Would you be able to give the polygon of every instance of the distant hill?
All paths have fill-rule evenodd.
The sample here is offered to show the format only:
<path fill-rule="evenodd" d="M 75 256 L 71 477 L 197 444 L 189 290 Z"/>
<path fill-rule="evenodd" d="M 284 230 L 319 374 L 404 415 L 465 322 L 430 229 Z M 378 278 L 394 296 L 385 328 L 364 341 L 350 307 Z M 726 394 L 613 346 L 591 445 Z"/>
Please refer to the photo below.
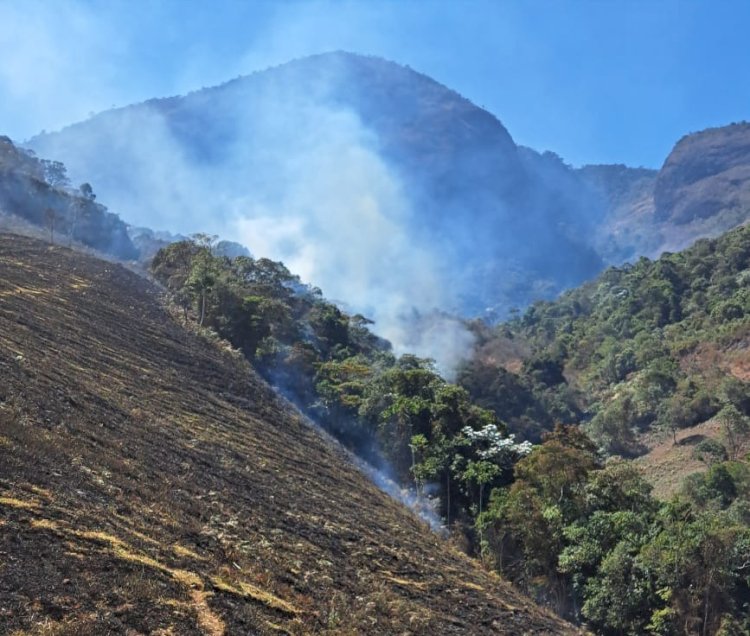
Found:
<path fill-rule="evenodd" d="M 641 256 L 658 257 L 663 251 L 677 251 L 687 247 L 699 238 L 713 237 L 750 220 L 750 124 L 739 123 L 686 135 L 677 143 L 659 171 L 629 168 L 624 166 L 585 166 L 577 171 L 583 179 L 605 196 L 609 211 L 599 229 L 598 249 L 607 261 L 615 264 Z"/>
<path fill-rule="evenodd" d="M 157 288 L 121 267 L 22 236 L 0 235 L 0 526 L 0 619 L 4 632 L 90 635 L 143 633 L 218 636 L 225 634 L 430 634 L 572 634 L 574 629 L 543 611 L 430 532 L 416 516 L 376 488 L 343 453 L 273 393 L 239 356 L 192 334 L 161 307 Z"/>
<path fill-rule="evenodd" d="M 129 238 L 126 225 L 114 214 L 110 213 L 105 206 L 95 202 L 95 196 L 88 183 L 79 188 L 70 188 L 64 164 L 39 158 L 15 146 L 8 137 L 0 137 L 0 222 L 7 227 L 19 221 L 44 230 L 49 240 L 68 243 L 75 242 L 122 260 L 138 259 L 139 253 Z"/>

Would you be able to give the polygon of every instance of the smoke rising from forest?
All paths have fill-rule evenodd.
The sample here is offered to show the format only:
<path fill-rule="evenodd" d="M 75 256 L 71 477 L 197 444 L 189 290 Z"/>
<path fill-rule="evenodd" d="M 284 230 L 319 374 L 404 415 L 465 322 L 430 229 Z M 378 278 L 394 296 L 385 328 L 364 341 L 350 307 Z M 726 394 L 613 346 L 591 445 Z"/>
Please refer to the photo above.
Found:
<path fill-rule="evenodd" d="M 334 54 L 301 60 L 181 98 L 151 100 L 138 106 L 108 111 L 56 134 L 36 136 L 30 143 L 40 156 L 65 161 L 73 183 L 91 182 L 100 200 L 130 224 L 182 234 L 205 232 L 245 244 L 256 255 L 283 261 L 290 269 L 348 310 L 376 321 L 373 330 L 393 343 L 396 350 L 433 358 L 447 376 L 472 346 L 472 338 L 461 320 L 449 315 L 503 317 L 512 308 L 552 294 L 597 272 L 602 262 L 589 246 L 591 206 L 577 190 L 578 184 L 559 158 L 522 152 L 496 118 L 449 90 L 406 67 L 361 56 Z M 282 58 L 283 38 L 273 38 L 273 28 L 263 47 L 255 42 L 237 68 L 253 60 Z M 283 28 L 307 32 L 303 21 Z"/>
<path fill-rule="evenodd" d="M 414 209 L 402 181 L 379 151 L 378 140 L 353 111 L 329 99 L 329 84 L 335 77 L 324 77 L 311 92 L 309 83 L 300 92 L 287 82 L 247 101 L 218 100 L 210 122 L 165 117 L 170 105 L 158 104 L 96 117 L 76 144 L 77 153 L 69 147 L 56 147 L 57 137 L 40 137 L 35 145 L 41 154 L 64 158 L 74 182 L 88 179 L 104 202 L 130 224 L 184 233 L 204 231 L 245 244 L 253 254 L 283 261 L 290 270 L 353 313 L 360 313 L 375 321 L 374 331 L 392 342 L 396 350 L 433 358 L 442 372 L 448 375 L 471 346 L 471 338 L 461 321 L 436 311 L 456 304 L 453 291 L 444 283 L 440 252 L 426 241 L 417 242 L 412 224 Z M 90 158 L 101 153 L 106 162 L 107 145 L 115 145 L 127 162 L 126 174 L 99 173 Z"/>

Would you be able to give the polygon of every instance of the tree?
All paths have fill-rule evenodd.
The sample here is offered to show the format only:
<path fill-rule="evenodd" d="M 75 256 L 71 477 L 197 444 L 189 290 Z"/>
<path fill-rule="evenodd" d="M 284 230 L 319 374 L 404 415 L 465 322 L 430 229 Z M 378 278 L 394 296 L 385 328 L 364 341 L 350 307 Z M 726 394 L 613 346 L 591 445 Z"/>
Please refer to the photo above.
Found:
<path fill-rule="evenodd" d="M 596 574 L 587 580 L 584 587 L 585 600 L 582 607 L 582 613 L 598 632 L 609 635 L 621 634 L 638 635 L 646 633 L 646 627 L 651 618 L 653 608 L 658 606 L 656 591 L 650 581 L 649 573 L 639 557 L 639 543 L 626 539 L 618 543 L 603 559 Z"/>
<path fill-rule="evenodd" d="M 45 181 L 54 188 L 64 188 L 70 185 L 70 181 L 67 175 L 67 171 L 65 165 L 59 161 L 43 160 L 41 162 Z"/>
<path fill-rule="evenodd" d="M 592 597 L 596 595 L 597 586 L 592 584 L 597 577 L 604 562 L 618 545 L 624 542 L 628 545 L 635 545 L 648 529 L 650 521 L 649 512 L 631 511 L 611 511 L 598 510 L 589 516 L 578 520 L 562 529 L 565 545 L 560 553 L 558 563 L 558 570 L 570 578 L 577 606 L 585 599 L 589 599 L 589 612 L 594 614 Z"/>
<path fill-rule="evenodd" d="M 734 523 L 726 512 L 707 511 L 698 515 L 685 503 L 666 504 L 659 515 L 659 529 L 641 549 L 638 560 L 647 573 L 654 590 L 660 590 L 660 599 L 653 599 L 649 604 L 654 615 L 659 617 L 663 627 L 662 634 L 693 633 L 705 636 L 716 633 L 725 615 L 736 614 L 748 596 L 747 577 L 740 576 L 743 568 L 747 566 L 749 553 L 746 542 L 750 533 L 745 526 Z"/>
<path fill-rule="evenodd" d="M 69 208 L 70 212 L 70 221 L 68 235 L 69 233 L 69 245 L 72 246 L 77 230 L 79 221 L 84 213 L 87 203 L 94 200 L 92 199 L 76 197 L 71 200 Z"/>
<path fill-rule="evenodd" d="M 501 467 L 491 461 L 485 460 L 470 460 L 463 474 L 463 478 L 468 482 L 474 482 L 478 488 L 478 516 L 481 516 L 483 511 L 484 491 L 485 487 L 495 479 L 502 471 Z"/>
<path fill-rule="evenodd" d="M 446 526 L 450 527 L 454 502 L 452 495 L 453 485 L 454 464 L 454 460 L 460 457 L 459 453 L 464 445 L 464 440 L 459 436 L 446 435 L 441 432 L 437 433 L 433 432 L 430 440 L 423 433 L 412 437 L 411 446 L 415 459 L 412 471 L 417 482 L 423 488 L 425 483 L 435 480 L 444 485 L 443 509 Z"/>
<path fill-rule="evenodd" d="M 334 360 L 319 363 L 314 379 L 316 391 L 326 424 L 339 438 L 343 438 L 349 445 L 356 445 L 362 442 L 362 437 L 368 437 L 362 427 L 358 425 L 357 417 L 368 385 L 373 375 L 373 370 L 362 356 L 355 356 L 340 361 Z M 372 441 L 371 431 L 368 441 Z"/>
<path fill-rule="evenodd" d="M 96 196 L 91 185 L 87 182 L 83 183 L 79 186 L 79 190 L 82 197 L 88 201 L 93 202 L 96 198 Z"/>
<path fill-rule="evenodd" d="M 203 326 L 206 313 L 207 297 L 209 293 L 213 288 L 217 281 L 218 271 L 215 260 L 207 249 L 203 249 L 197 255 L 193 261 L 191 270 L 187 280 L 187 286 L 198 299 L 200 309 L 199 326 Z"/>
<path fill-rule="evenodd" d="M 651 496 L 652 486 L 645 479 L 642 472 L 633 462 L 617 458 L 611 458 L 602 469 L 590 472 L 589 477 L 584 489 L 587 514 L 596 511 L 616 512 L 627 511 L 642 513 L 655 512 L 657 506 L 656 501 Z"/>
<path fill-rule="evenodd" d="M 710 467 L 715 464 L 728 460 L 727 450 L 722 443 L 710 438 L 702 441 L 697 445 L 693 451 L 693 457 L 704 463 Z"/>
<path fill-rule="evenodd" d="M 748 418 L 741 413 L 735 406 L 730 404 L 724 407 L 719 413 L 718 418 L 721 425 L 722 437 L 725 445 L 729 454 L 729 458 L 733 460 L 737 459 L 740 451 L 750 431 L 750 422 Z"/>
<path fill-rule="evenodd" d="M 45 221 L 49 230 L 50 234 L 50 243 L 54 245 L 54 234 L 57 217 L 57 215 L 54 209 L 48 206 L 45 211 Z"/>
<path fill-rule="evenodd" d="M 587 480 L 589 472 L 598 466 L 598 461 L 594 453 L 567 444 L 564 437 L 550 437 L 540 446 L 535 447 L 528 456 L 520 460 L 515 467 L 515 474 L 517 481 L 525 482 L 535 490 L 546 505 L 557 505 L 563 507 L 567 519 L 575 516 L 583 507 L 585 500 L 583 487 Z M 560 427 L 563 430 L 570 427 Z"/>

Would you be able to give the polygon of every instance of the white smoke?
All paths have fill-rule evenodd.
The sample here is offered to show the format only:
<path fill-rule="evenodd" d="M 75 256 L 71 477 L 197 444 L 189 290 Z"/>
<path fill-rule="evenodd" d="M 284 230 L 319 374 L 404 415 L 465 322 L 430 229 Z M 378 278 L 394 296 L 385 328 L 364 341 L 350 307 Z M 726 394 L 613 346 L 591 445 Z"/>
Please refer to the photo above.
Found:
<path fill-rule="evenodd" d="M 437 253 L 415 243 L 408 230 L 412 211 L 398 178 L 374 150 L 377 142 L 352 112 L 316 107 L 306 110 L 306 124 L 295 128 L 298 135 L 293 154 L 279 166 L 277 173 L 286 185 L 279 199 L 269 205 L 246 199 L 233 202 L 232 216 L 233 234 L 253 252 L 281 260 L 304 279 L 322 287 L 325 293 L 352 311 L 364 314 L 375 321 L 375 330 L 393 343 L 398 353 L 410 352 L 435 359 L 440 370 L 448 375 L 469 349 L 472 340 L 461 322 L 435 313 L 436 309 L 448 305 L 450 296 L 441 279 Z"/>
<path fill-rule="evenodd" d="M 436 312 L 456 304 L 454 295 L 460 291 L 445 284 L 446 263 L 438 246 L 416 242 L 411 201 L 397 173 L 383 157 L 376 138 L 355 113 L 328 98 L 329 87 L 337 78 L 325 76 L 302 92 L 289 85 L 271 86 L 266 94 L 253 94 L 247 102 L 220 100 L 214 105 L 213 120 L 229 123 L 233 141 L 222 146 L 221 156 L 208 159 L 181 142 L 174 125 L 156 104 L 97 117 L 85 137 L 78 136 L 76 151 L 57 145 L 57 137 L 41 137 L 37 149 L 44 155 L 64 158 L 74 181 L 90 181 L 103 202 L 130 224 L 183 233 L 208 232 L 245 244 L 254 255 L 283 261 L 290 270 L 353 313 L 360 313 L 375 321 L 374 331 L 393 343 L 396 353 L 410 353 L 434 359 L 439 370 L 448 377 L 472 345 L 470 334 L 460 321 Z M 108 168 L 99 173 L 93 157 L 104 156 L 113 145 L 124 160 L 121 174 Z"/>

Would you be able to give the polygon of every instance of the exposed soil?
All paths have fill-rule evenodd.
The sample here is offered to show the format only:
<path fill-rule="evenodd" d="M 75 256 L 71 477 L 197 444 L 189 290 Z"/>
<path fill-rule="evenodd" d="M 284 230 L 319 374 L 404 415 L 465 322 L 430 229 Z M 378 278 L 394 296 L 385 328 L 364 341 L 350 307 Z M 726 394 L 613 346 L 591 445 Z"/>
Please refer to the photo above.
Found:
<path fill-rule="evenodd" d="M 715 419 L 704 423 L 678 431 L 676 435 L 676 442 L 671 435 L 658 437 L 654 435 L 648 442 L 650 451 L 635 461 L 642 469 L 645 477 L 654 488 L 653 495 L 664 500 L 671 498 L 680 488 L 688 475 L 698 472 L 703 472 L 707 471 L 707 465 L 694 457 L 694 449 L 702 441 L 706 439 L 720 439 L 720 425 Z"/>
<path fill-rule="evenodd" d="M 544 611 L 428 530 L 416 516 L 373 486 L 344 455 L 275 395 L 239 356 L 186 330 L 162 308 L 157 288 L 121 267 L 29 238 L 0 234 L 0 634 L 216 636 L 224 634 L 561 634 L 576 630 Z"/>
<path fill-rule="evenodd" d="M 715 418 L 694 426 L 678 431 L 674 440 L 671 436 L 660 436 L 654 435 L 646 442 L 650 450 L 647 454 L 635 460 L 642 469 L 645 477 L 654 487 L 653 494 L 660 499 L 667 500 L 677 493 L 683 484 L 686 477 L 694 473 L 708 471 L 708 466 L 694 456 L 695 447 L 706 439 L 722 440 L 721 423 Z M 744 440 L 741 444 L 739 453 L 741 457 L 750 450 L 750 440 Z"/>

